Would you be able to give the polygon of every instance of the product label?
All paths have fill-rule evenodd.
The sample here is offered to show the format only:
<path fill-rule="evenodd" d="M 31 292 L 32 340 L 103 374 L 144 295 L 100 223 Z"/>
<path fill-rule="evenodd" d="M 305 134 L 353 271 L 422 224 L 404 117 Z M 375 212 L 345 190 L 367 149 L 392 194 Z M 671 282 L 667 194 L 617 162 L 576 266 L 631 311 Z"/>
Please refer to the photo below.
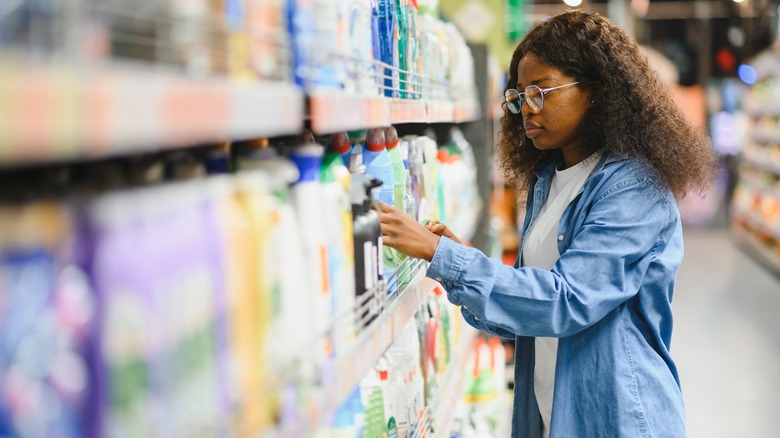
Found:
<path fill-rule="evenodd" d="M 325 245 L 319 247 L 319 256 L 320 268 L 322 273 L 321 286 L 322 287 L 321 291 L 323 295 L 327 295 L 329 291 L 330 287 L 330 282 L 328 264 L 328 251 Z"/>
<path fill-rule="evenodd" d="M 378 244 L 377 263 L 378 274 L 377 277 L 383 273 L 384 273 L 384 259 L 383 261 L 384 253 L 383 238 L 380 236 L 378 240 Z"/>
<path fill-rule="evenodd" d="M 387 438 L 398 438 L 398 430 L 395 418 L 391 416 L 387 424 Z"/>
<path fill-rule="evenodd" d="M 372 281 L 373 279 L 373 284 L 377 284 L 378 282 L 379 275 L 381 275 L 380 264 L 381 263 L 380 256 L 381 252 L 378 252 L 378 248 L 382 246 L 380 237 L 379 243 L 379 247 L 375 246 L 372 246 L 372 261 L 371 265 L 373 270 L 373 274 Z"/>
<path fill-rule="evenodd" d="M 374 251 L 373 247 L 372 242 L 364 242 L 364 248 L 363 252 L 364 258 L 364 283 L 367 290 L 373 287 L 373 280 L 375 277 L 374 271 L 375 261 Z"/>

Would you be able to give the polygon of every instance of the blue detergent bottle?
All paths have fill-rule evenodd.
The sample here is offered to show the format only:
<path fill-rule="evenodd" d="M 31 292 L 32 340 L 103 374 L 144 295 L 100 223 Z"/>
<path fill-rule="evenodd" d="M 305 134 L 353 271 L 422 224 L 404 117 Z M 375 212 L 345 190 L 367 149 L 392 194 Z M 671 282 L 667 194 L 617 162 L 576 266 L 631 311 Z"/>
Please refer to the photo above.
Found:
<path fill-rule="evenodd" d="M 392 161 L 386 149 L 384 129 L 373 129 L 368 131 L 367 137 L 363 152 L 363 161 L 366 173 L 374 178 L 383 181 L 379 195 L 379 200 L 390 205 L 394 205 L 394 181 Z"/>

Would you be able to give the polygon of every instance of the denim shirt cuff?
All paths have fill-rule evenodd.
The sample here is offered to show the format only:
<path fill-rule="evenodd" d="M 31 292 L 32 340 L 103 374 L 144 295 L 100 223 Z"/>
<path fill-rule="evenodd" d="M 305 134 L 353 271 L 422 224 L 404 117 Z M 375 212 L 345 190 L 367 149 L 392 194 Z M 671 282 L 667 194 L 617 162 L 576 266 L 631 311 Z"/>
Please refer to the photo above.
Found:
<path fill-rule="evenodd" d="M 456 305 L 459 305 L 455 298 L 450 292 L 454 290 L 454 286 L 459 279 L 462 273 L 463 263 L 467 249 L 464 245 L 458 244 L 446 237 L 442 236 L 427 272 L 428 277 L 440 283 L 448 293 L 451 302 Z"/>

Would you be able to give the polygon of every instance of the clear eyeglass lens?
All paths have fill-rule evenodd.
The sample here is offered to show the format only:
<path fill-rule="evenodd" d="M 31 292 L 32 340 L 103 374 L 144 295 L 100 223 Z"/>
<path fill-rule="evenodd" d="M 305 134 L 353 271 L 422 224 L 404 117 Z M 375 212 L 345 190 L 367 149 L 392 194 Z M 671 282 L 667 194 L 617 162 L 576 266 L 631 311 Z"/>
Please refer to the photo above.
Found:
<path fill-rule="evenodd" d="M 521 110 L 522 102 L 520 93 L 517 90 L 511 89 L 506 91 L 505 96 L 505 100 L 507 104 L 508 109 L 514 114 L 519 114 Z"/>
<path fill-rule="evenodd" d="M 543 108 L 544 102 L 543 92 L 540 87 L 534 85 L 526 88 L 525 92 L 528 103 L 531 108 L 535 111 L 539 111 Z"/>

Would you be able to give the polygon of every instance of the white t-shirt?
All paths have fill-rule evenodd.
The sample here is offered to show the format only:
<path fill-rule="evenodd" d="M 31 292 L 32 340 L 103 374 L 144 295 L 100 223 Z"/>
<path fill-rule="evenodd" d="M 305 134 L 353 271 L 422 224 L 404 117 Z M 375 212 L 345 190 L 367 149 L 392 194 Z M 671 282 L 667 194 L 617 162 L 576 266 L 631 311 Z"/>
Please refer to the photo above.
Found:
<path fill-rule="evenodd" d="M 527 234 L 523 249 L 523 267 L 535 267 L 547 270 L 552 269 L 559 257 L 557 228 L 561 217 L 568 204 L 575 198 L 598 162 L 601 154 L 597 153 L 576 165 L 564 170 L 556 170 L 552 180 L 549 195 L 538 216 Z M 558 338 L 536 337 L 535 344 L 534 388 L 543 423 L 543 438 L 549 438 L 549 430 L 551 418 L 557 354 Z"/>

